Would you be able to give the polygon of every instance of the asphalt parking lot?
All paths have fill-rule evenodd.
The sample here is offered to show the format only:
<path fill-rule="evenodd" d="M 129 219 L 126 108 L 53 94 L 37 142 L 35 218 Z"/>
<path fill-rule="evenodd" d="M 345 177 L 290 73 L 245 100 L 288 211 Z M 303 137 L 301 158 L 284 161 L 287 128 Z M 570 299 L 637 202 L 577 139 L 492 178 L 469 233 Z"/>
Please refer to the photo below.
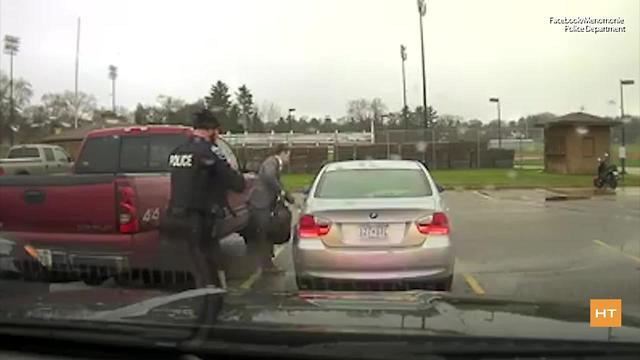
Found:
<path fill-rule="evenodd" d="M 640 313 L 640 189 L 619 189 L 617 194 L 593 196 L 589 199 L 562 201 L 545 201 L 552 193 L 545 189 L 526 190 L 448 191 L 443 194 L 449 208 L 456 259 L 453 293 L 504 297 L 530 300 L 571 302 L 588 307 L 589 298 L 622 298 L 624 312 Z M 289 245 L 277 249 L 277 264 L 287 270 L 285 275 L 266 278 L 254 275 L 240 281 L 235 285 L 260 291 L 295 292 L 296 288 Z"/>
<path fill-rule="evenodd" d="M 452 293 L 540 301 L 567 302 L 588 306 L 590 298 L 621 298 L 623 305 L 623 312 L 640 314 L 640 193 L 640 189 L 619 189 L 616 194 L 594 196 L 588 199 L 561 201 L 544 201 L 552 194 L 546 190 L 506 190 L 448 191 L 443 194 L 449 210 L 456 263 Z M 231 291 L 243 293 L 259 292 L 276 293 L 293 293 L 297 291 L 289 245 L 277 246 L 276 251 L 276 263 L 287 271 L 283 275 L 266 277 L 248 270 L 243 260 L 245 248 L 242 239 L 236 236 L 225 239 L 223 246 L 234 259 L 229 280 Z M 20 292 L 54 292 L 88 288 L 83 283 L 25 284 L 15 281 L 1 281 L 0 286 L 5 297 Z M 115 283 L 108 281 L 102 287 L 114 287 Z"/>

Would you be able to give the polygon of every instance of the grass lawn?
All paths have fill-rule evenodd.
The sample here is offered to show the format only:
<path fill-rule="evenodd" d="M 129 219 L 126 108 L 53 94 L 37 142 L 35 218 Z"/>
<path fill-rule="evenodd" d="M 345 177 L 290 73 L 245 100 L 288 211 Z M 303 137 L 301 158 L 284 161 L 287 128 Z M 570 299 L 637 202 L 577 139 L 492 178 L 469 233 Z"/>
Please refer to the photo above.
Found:
<path fill-rule="evenodd" d="M 313 180 L 315 175 L 307 174 L 282 174 L 282 181 L 283 185 L 287 190 L 292 191 L 299 191 L 305 188 L 310 186 Z"/>
<path fill-rule="evenodd" d="M 631 144 L 627 144 L 626 147 L 627 158 L 626 159 L 626 166 L 631 166 L 636 167 L 640 166 L 640 144 L 636 143 Z M 618 157 L 618 153 L 619 145 L 611 145 L 611 157 L 614 162 L 618 165 L 621 163 Z"/>
<path fill-rule="evenodd" d="M 480 170 L 448 170 L 434 171 L 434 179 L 440 184 L 448 188 L 459 186 L 468 187 L 479 187 L 492 186 L 508 188 L 513 187 L 592 187 L 592 181 L 593 175 L 573 175 L 553 174 L 545 173 L 539 170 L 521 170 L 499 169 L 482 169 Z M 632 186 L 640 186 L 640 176 L 625 175 L 625 185 Z"/>
<path fill-rule="evenodd" d="M 458 186 L 469 188 L 481 188 L 489 186 L 494 186 L 500 188 L 522 188 L 545 187 L 592 187 L 592 175 L 573 175 L 549 174 L 536 170 L 487 169 L 474 170 L 437 170 L 432 172 L 436 182 L 446 188 L 454 188 Z M 313 179 L 313 175 L 305 174 L 287 174 L 282 176 L 285 188 L 292 191 L 298 191 L 310 185 Z M 626 174 L 624 184 L 628 186 L 640 186 L 640 176 Z"/>
<path fill-rule="evenodd" d="M 640 159 L 626 159 L 625 162 L 625 166 L 629 167 L 640 167 Z M 620 161 L 619 160 L 615 163 L 619 166 L 620 165 Z"/>

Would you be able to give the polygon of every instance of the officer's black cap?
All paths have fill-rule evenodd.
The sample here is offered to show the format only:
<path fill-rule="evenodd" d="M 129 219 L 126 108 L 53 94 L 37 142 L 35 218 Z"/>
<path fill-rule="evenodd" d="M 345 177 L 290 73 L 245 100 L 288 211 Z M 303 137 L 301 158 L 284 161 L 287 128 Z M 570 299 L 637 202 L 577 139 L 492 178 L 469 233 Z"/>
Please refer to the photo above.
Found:
<path fill-rule="evenodd" d="M 196 129 L 215 129 L 220 128 L 220 124 L 214 114 L 210 110 L 204 109 L 197 112 L 193 115 L 193 127 Z"/>

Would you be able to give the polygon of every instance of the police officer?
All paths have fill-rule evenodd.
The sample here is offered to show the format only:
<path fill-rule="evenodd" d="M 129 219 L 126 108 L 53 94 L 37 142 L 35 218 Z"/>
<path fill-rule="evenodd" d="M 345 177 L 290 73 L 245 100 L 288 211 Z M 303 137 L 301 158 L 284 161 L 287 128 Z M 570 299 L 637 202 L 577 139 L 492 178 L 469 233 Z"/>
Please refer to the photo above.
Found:
<path fill-rule="evenodd" d="M 211 285 L 227 287 L 220 254 L 219 239 L 214 235 L 216 219 L 223 216 L 223 210 L 227 205 L 226 197 L 228 189 L 239 193 L 244 190 L 245 182 L 242 174 L 231 168 L 224 155 L 216 145 L 220 126 L 214 115 L 205 109 L 193 115 L 193 136 L 185 143 L 177 147 L 169 156 L 169 162 L 171 178 L 171 193 L 167 215 L 173 223 L 182 224 L 180 233 L 186 238 L 188 248 L 195 271 L 194 276 L 197 288 Z"/>

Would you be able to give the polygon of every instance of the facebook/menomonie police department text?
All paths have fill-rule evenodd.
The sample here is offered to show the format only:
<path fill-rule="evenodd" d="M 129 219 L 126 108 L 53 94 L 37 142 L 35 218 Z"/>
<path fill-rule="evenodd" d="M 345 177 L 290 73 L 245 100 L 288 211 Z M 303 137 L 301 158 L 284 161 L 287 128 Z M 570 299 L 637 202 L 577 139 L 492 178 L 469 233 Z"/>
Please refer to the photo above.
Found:
<path fill-rule="evenodd" d="M 549 17 L 549 23 L 555 25 L 564 25 L 564 31 L 569 32 L 605 33 L 615 33 L 626 32 L 626 26 L 624 26 L 624 18 L 619 17 L 609 18 L 583 17 Z"/>

